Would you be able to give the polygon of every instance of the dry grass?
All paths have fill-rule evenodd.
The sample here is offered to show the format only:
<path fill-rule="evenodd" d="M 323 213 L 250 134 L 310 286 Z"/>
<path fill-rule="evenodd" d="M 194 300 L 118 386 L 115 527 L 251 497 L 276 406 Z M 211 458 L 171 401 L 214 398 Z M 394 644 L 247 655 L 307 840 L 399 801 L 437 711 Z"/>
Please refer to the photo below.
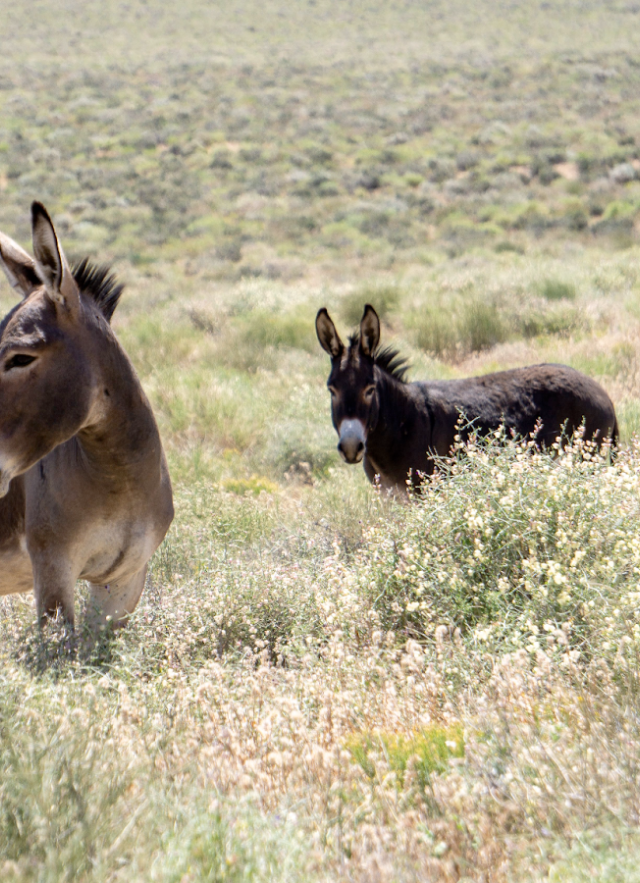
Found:
<path fill-rule="evenodd" d="M 555 461 L 510 444 L 506 450 L 492 444 L 470 450 L 412 508 L 361 496 L 359 534 L 341 532 L 339 521 L 318 521 L 349 498 L 348 490 L 300 490 L 299 502 L 265 493 L 249 499 L 201 487 L 179 490 L 180 518 L 154 569 L 150 586 L 127 632 L 86 659 L 70 659 L 51 634 L 44 646 L 34 631 L 31 605 L 18 599 L 3 600 L 0 751 L 3 765 L 0 829 L 5 879 L 160 880 L 460 880 L 561 879 L 572 865 L 581 874 L 594 859 L 588 844 L 608 844 L 620 869 L 630 863 L 640 804 L 638 650 L 640 460 L 636 448 L 620 454 L 614 465 L 568 451 Z"/>

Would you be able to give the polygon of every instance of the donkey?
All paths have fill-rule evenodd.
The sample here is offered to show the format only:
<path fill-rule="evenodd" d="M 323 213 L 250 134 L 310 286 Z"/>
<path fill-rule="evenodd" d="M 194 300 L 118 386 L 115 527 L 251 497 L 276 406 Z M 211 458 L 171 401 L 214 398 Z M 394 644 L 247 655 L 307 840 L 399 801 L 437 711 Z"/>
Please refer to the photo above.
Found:
<path fill-rule="evenodd" d="M 133 368 L 109 325 L 123 289 L 107 267 L 94 265 L 86 259 L 70 268 L 46 209 L 36 201 L 31 208 L 34 260 L 10 238 L 0 232 L 0 266 L 22 299 L 0 323 L 0 595 L 34 590 L 39 622 L 60 614 L 73 629 L 75 583 L 79 578 L 90 582 L 90 625 L 94 630 L 104 623 L 122 624 L 135 608 L 144 586 L 148 561 L 165 536 L 173 517 L 172 491 L 167 465 L 154 415 Z"/>
<path fill-rule="evenodd" d="M 347 464 L 362 462 L 369 481 L 378 480 L 383 488 L 396 492 L 407 489 L 408 477 L 413 487 L 418 487 L 423 476 L 433 474 L 439 459 L 450 455 L 457 432 L 467 439 L 471 431 L 481 435 L 502 427 L 520 437 L 532 436 L 540 447 L 551 446 L 560 435 L 570 435 L 584 426 L 584 438 L 600 445 L 606 440 L 615 445 L 618 431 L 614 406 L 604 389 L 593 380 L 568 366 L 553 364 L 542 364 L 458 380 L 419 382 L 406 382 L 406 362 L 395 349 L 379 349 L 380 321 L 373 307 L 366 304 L 358 333 L 349 338 L 348 347 L 343 344 L 326 309 L 320 309 L 316 318 L 316 331 L 321 347 L 331 356 L 331 372 L 328 380 L 333 424 L 339 436 L 338 450 Z M 460 430 L 461 417 L 468 424 Z"/>

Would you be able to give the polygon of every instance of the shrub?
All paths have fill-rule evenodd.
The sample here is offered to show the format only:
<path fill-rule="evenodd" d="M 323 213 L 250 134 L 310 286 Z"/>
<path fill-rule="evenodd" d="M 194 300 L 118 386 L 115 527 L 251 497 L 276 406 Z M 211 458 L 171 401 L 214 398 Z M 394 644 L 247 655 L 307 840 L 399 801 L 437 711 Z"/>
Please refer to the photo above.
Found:
<path fill-rule="evenodd" d="M 525 250 L 523 246 L 517 243 L 514 243 L 507 240 L 501 240 L 495 244 L 494 251 L 498 253 L 511 252 L 518 254 L 524 254 Z"/>
<path fill-rule="evenodd" d="M 317 345 L 311 318 L 306 310 L 284 313 L 278 313 L 257 309 L 234 319 L 234 326 L 239 336 L 238 345 L 246 350 L 263 351 L 268 348 L 297 348 L 314 353 Z"/>
<path fill-rule="evenodd" d="M 432 308 L 426 308 L 408 319 L 408 325 L 413 330 L 416 345 L 425 351 L 438 357 L 450 355 L 455 352 L 458 342 L 458 335 L 454 316 L 447 310 Z"/>
<path fill-rule="evenodd" d="M 376 755 L 385 757 L 385 765 L 395 772 L 399 787 L 403 785 L 408 765 L 416 778 L 419 789 L 423 792 L 429 787 L 432 773 L 446 771 L 450 758 L 460 758 L 464 756 L 464 738 L 460 726 L 447 728 L 435 725 L 417 731 L 407 736 L 384 732 L 366 733 L 355 733 L 346 740 L 345 745 L 368 778 L 375 779 L 377 771 Z"/>
<path fill-rule="evenodd" d="M 589 222 L 589 214 L 584 206 L 578 201 L 572 201 L 565 206 L 562 217 L 564 225 L 570 230 L 575 231 L 581 231 L 587 229 Z"/>
<path fill-rule="evenodd" d="M 640 545 L 636 548 L 639 503 L 634 494 L 638 479 L 621 454 L 615 467 L 609 467 L 606 450 L 601 456 L 578 439 L 554 457 L 533 451 L 528 443 L 508 440 L 500 430 L 484 442 L 461 446 L 444 475 L 434 476 L 404 518 L 370 530 L 359 576 L 385 628 L 421 639 L 434 635 L 436 627 L 443 624 L 467 632 L 484 624 L 497 639 L 518 645 L 548 631 L 548 624 L 567 623 L 566 637 L 586 653 L 608 621 L 607 614 L 616 609 L 616 647 L 626 634 L 640 646 L 640 615 L 635 602 L 640 561 Z M 622 557 L 627 563 L 620 567 L 612 563 Z"/>
<path fill-rule="evenodd" d="M 222 483 L 224 490 L 238 495 L 251 494 L 257 495 L 264 492 L 269 493 L 273 493 L 278 490 L 278 486 L 272 481 L 266 478 L 255 475 L 248 478 L 232 478 L 224 479 Z"/>
<path fill-rule="evenodd" d="M 588 323 L 583 313 L 576 307 L 560 301 L 554 308 L 541 309 L 524 306 L 511 318 L 511 324 L 516 333 L 526 338 L 532 338 L 545 335 L 567 336 L 578 329 L 588 327 Z"/>
<path fill-rule="evenodd" d="M 370 303 L 376 310 L 381 319 L 386 319 L 399 305 L 401 301 L 401 289 L 394 285 L 380 285 L 378 286 L 363 286 L 344 296 L 340 304 L 339 311 L 342 319 L 351 326 L 358 325 L 362 317 L 365 303 Z"/>
<path fill-rule="evenodd" d="M 484 350 L 504 341 L 507 336 L 507 330 L 497 305 L 473 299 L 462 305 L 458 319 L 458 339 L 464 351 L 473 352 Z"/>
<path fill-rule="evenodd" d="M 576 289 L 574 284 L 555 279 L 548 278 L 542 281 L 540 288 L 540 293 L 547 301 L 570 300 L 574 300 L 576 296 Z"/>
<path fill-rule="evenodd" d="M 422 349 L 439 357 L 482 351 L 506 340 L 509 335 L 509 330 L 496 303 L 489 303 L 473 298 L 447 305 L 439 309 L 428 308 L 409 318 L 408 323 L 414 332 L 416 344 Z"/>

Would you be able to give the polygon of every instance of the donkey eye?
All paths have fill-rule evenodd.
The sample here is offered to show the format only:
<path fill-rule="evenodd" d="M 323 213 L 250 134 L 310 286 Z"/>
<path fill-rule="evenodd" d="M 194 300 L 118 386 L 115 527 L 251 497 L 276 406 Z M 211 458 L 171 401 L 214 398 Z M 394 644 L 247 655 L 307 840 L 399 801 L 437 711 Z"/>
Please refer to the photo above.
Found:
<path fill-rule="evenodd" d="M 376 388 L 375 385 L 371 385 L 367 387 L 366 387 L 363 394 L 365 399 L 369 400 L 373 397 Z"/>
<path fill-rule="evenodd" d="M 5 364 L 5 371 L 9 371 L 15 368 L 25 367 L 35 361 L 36 357 L 27 354 L 19 353 L 11 357 Z"/>
<path fill-rule="evenodd" d="M 332 386 L 329 386 L 328 388 L 330 393 L 332 397 L 336 397 L 338 394 L 336 388 Z"/>

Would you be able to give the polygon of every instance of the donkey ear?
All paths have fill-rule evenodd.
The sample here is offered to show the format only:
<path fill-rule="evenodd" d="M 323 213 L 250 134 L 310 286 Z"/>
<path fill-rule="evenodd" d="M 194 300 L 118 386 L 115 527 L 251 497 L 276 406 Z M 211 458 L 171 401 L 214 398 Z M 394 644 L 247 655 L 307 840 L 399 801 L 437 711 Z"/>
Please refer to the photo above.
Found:
<path fill-rule="evenodd" d="M 69 265 L 58 239 L 52 222 L 49 215 L 43 205 L 38 202 L 34 202 L 31 207 L 32 217 L 32 230 L 34 254 L 36 259 L 36 269 L 50 296 L 55 302 L 65 306 L 71 310 L 76 310 L 80 306 L 79 292 Z"/>
<path fill-rule="evenodd" d="M 360 325 L 360 346 L 363 353 L 368 356 L 372 356 L 378 346 L 380 338 L 380 320 L 374 308 L 370 304 L 366 304 L 364 309 L 364 313 Z"/>
<path fill-rule="evenodd" d="M 34 289 L 41 286 L 42 282 L 36 271 L 35 261 L 13 240 L 4 234 L 0 233 L 0 264 L 12 287 L 24 297 L 28 296 Z"/>
<path fill-rule="evenodd" d="M 338 335 L 334 324 L 325 308 L 321 308 L 318 312 L 316 319 L 316 330 L 318 339 L 323 349 L 333 358 L 337 357 L 344 351 L 344 346 Z"/>

